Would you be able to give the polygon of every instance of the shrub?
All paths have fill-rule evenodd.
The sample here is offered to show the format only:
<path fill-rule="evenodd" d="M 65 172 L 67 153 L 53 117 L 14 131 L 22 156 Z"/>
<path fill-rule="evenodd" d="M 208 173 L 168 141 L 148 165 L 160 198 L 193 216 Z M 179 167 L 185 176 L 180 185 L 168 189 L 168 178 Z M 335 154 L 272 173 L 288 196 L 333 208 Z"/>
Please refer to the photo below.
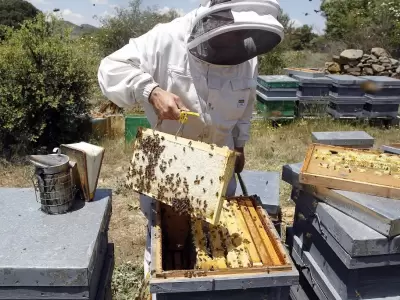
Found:
<path fill-rule="evenodd" d="M 279 45 L 272 51 L 265 54 L 261 55 L 258 57 L 259 67 L 259 74 L 262 75 L 270 75 L 281 74 L 286 66 L 284 58 L 284 49 L 282 45 Z"/>
<path fill-rule="evenodd" d="M 65 142 L 75 141 L 82 138 L 81 126 L 87 116 L 88 108 L 88 98 L 91 94 L 96 76 L 93 73 L 97 60 L 91 53 L 91 45 L 80 40 L 74 40 L 70 38 L 70 32 L 63 28 L 57 19 L 46 20 L 46 16 L 41 14 L 33 20 L 25 21 L 19 30 L 9 31 L 9 35 L 0 46 L 0 142 L 0 146 L 4 153 L 21 154 L 43 147 L 53 147 Z"/>

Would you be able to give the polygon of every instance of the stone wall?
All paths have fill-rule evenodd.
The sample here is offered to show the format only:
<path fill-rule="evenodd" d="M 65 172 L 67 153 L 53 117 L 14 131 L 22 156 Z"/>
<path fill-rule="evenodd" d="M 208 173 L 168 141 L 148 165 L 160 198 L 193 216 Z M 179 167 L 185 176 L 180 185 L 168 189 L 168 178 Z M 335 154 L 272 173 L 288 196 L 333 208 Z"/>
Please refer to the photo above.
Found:
<path fill-rule="evenodd" d="M 399 60 L 392 58 L 384 48 L 372 48 L 369 54 L 362 51 L 363 50 L 349 49 L 344 51 L 338 56 L 333 56 L 333 61 L 325 64 L 326 73 L 331 74 L 347 74 L 357 76 L 386 76 L 400 79 L 400 64 Z"/>

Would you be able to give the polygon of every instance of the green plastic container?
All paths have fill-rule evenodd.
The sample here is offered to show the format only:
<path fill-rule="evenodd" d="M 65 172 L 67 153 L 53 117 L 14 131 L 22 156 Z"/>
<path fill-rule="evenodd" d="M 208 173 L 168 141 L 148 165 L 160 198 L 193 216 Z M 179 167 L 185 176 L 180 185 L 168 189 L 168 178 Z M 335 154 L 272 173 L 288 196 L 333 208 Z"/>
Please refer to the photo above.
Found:
<path fill-rule="evenodd" d="M 299 85 L 299 83 L 297 80 L 286 75 L 259 75 L 257 79 L 258 84 L 267 89 L 275 88 L 280 88 L 297 89 Z"/>
<path fill-rule="evenodd" d="M 128 143 L 132 143 L 135 140 L 138 128 L 141 127 L 150 128 L 151 126 L 146 116 L 144 115 L 128 115 L 126 116 L 125 117 L 125 143 L 130 144 Z"/>
<path fill-rule="evenodd" d="M 296 109 L 296 101 L 271 101 L 265 102 L 257 101 L 256 107 L 258 114 L 259 114 L 267 118 L 275 119 L 284 118 L 294 118 Z"/>

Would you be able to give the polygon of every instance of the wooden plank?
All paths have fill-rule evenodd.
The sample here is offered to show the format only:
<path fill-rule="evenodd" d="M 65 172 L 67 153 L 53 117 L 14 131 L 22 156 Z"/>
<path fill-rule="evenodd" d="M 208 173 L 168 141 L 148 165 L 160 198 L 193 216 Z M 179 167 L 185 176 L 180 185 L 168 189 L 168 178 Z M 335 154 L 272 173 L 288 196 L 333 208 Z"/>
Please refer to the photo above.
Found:
<path fill-rule="evenodd" d="M 246 222 L 237 202 L 238 201 L 232 201 L 232 208 L 235 215 L 240 225 L 239 225 L 242 230 L 242 235 L 245 245 L 246 248 L 250 256 L 253 266 L 262 266 L 262 264 L 259 253 L 258 252 L 253 239 L 251 235 L 250 234 L 249 229 L 246 223 Z"/>
<path fill-rule="evenodd" d="M 191 270 L 189 271 L 193 277 L 217 276 L 238 275 L 244 275 L 248 274 L 261 275 L 267 273 L 271 274 L 276 273 L 292 270 L 292 265 L 284 265 L 280 266 L 269 266 L 246 268 L 232 268 L 220 269 L 212 271 L 198 270 Z M 156 274 L 156 278 L 180 278 L 187 277 L 188 270 L 173 270 L 169 271 L 166 271 L 161 274 Z"/>
<path fill-rule="evenodd" d="M 127 185 L 136 192 L 146 195 L 174 207 L 178 212 L 187 214 L 204 219 L 213 224 L 218 224 L 223 198 L 233 174 L 236 157 L 235 152 L 226 147 L 221 147 L 187 139 L 149 129 L 139 129 L 133 148 L 133 154 L 127 178 Z"/>
<path fill-rule="evenodd" d="M 274 249 L 276 254 L 279 258 L 281 264 L 290 264 L 291 262 L 288 255 L 286 253 L 286 249 L 281 242 L 280 238 L 275 229 L 274 225 L 269 218 L 269 217 L 265 211 L 261 206 L 257 205 L 256 210 L 260 217 L 260 220 L 264 227 Z"/>
<path fill-rule="evenodd" d="M 276 266 L 282 264 L 269 237 L 266 232 L 264 227 L 259 218 L 257 212 L 252 203 L 250 200 L 246 200 L 245 203 L 251 215 L 262 240 L 263 243 L 272 262 L 272 265 Z"/>
<path fill-rule="evenodd" d="M 161 218 L 161 214 L 160 203 L 157 202 L 155 205 L 156 209 L 156 215 L 155 213 L 156 218 L 154 226 L 155 228 L 155 243 L 156 247 L 155 252 L 155 261 L 153 262 L 155 266 L 154 270 L 157 274 L 161 274 L 163 270 L 162 269 L 162 241 Z"/>
<path fill-rule="evenodd" d="M 272 261 L 267 252 L 267 250 L 264 245 L 262 241 L 261 237 L 253 221 L 253 219 L 247 206 L 244 202 L 244 200 L 238 200 L 238 203 L 240 208 L 251 235 L 254 242 L 257 246 L 257 248 L 261 261 L 264 265 L 272 265 Z"/>
<path fill-rule="evenodd" d="M 236 217 L 232 208 L 228 201 L 223 202 L 223 207 L 222 216 L 223 214 L 222 222 L 222 226 L 226 229 L 225 242 L 228 252 L 228 264 L 231 263 L 232 267 L 251 267 L 252 265 L 244 243 L 242 239 L 242 232 L 239 228 L 236 222 Z M 230 260 L 229 256 L 231 252 L 235 252 L 236 256 L 232 255 L 233 261 Z M 236 258 L 237 260 L 237 266 L 236 263 Z"/>
<path fill-rule="evenodd" d="M 227 257 L 226 255 L 228 269 L 229 268 L 238 268 L 243 266 L 239 263 L 240 259 L 235 247 L 232 242 L 232 239 L 229 231 L 228 224 L 230 216 L 229 215 L 229 211 L 227 211 L 223 209 L 221 212 L 220 224 L 221 236 L 222 240 L 227 252 Z"/>
<path fill-rule="evenodd" d="M 307 151 L 307 155 L 300 174 L 300 183 L 311 185 L 320 186 L 333 189 L 337 189 L 396 199 L 400 199 L 400 157 L 397 155 L 386 154 L 379 151 L 352 149 L 335 146 L 312 144 Z"/>

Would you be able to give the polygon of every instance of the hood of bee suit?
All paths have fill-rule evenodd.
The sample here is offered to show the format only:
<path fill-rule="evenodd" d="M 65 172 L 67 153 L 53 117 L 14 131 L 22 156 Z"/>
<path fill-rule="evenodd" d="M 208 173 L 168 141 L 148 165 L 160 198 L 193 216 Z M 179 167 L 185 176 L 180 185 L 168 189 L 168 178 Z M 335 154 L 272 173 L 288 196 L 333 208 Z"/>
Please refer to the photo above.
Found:
<path fill-rule="evenodd" d="M 187 46 L 189 52 L 199 59 L 208 63 L 218 65 L 238 65 L 257 56 L 268 52 L 275 48 L 284 38 L 284 29 L 277 19 L 280 12 L 280 7 L 277 0 L 252 0 L 248 1 L 240 0 L 212 0 L 210 1 L 203 1 L 201 6 L 197 9 L 191 31 Z"/>

